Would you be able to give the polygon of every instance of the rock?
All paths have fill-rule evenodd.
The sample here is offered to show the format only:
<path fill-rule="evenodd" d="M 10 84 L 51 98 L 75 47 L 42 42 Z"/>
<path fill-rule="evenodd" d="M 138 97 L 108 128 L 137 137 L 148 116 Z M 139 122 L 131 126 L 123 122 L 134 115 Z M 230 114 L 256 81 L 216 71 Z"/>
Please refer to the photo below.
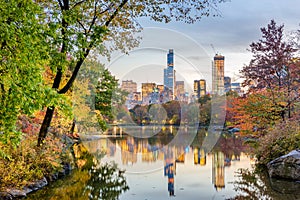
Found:
<path fill-rule="evenodd" d="M 7 192 L 0 192 L 0 199 L 3 200 L 11 200 L 14 198 L 11 196 L 12 195 Z"/>
<path fill-rule="evenodd" d="M 4 192 L 0 192 L 0 199 L 3 200 L 18 199 L 25 198 L 28 193 L 38 190 L 42 188 L 48 184 L 48 182 L 45 177 L 43 179 L 30 183 L 30 184 L 22 189 L 16 189 L 12 188 L 8 189 Z"/>
<path fill-rule="evenodd" d="M 300 181 L 300 151 L 298 150 L 294 150 L 289 153 L 285 155 L 275 159 L 267 164 L 268 172 L 270 177 L 275 177 L 279 178 L 290 179 Z"/>
<path fill-rule="evenodd" d="M 10 195 L 13 199 L 18 198 L 22 198 L 26 197 L 26 192 L 22 190 L 14 189 L 8 189 L 7 191 L 8 195 L 9 193 Z"/>
<path fill-rule="evenodd" d="M 48 182 L 46 178 L 44 177 L 43 179 L 36 181 L 30 184 L 25 188 L 24 189 L 24 190 L 28 189 L 27 193 L 29 193 L 29 192 L 38 190 L 42 188 L 48 184 Z M 30 191 L 28 190 L 32 190 Z"/>
<path fill-rule="evenodd" d="M 289 180 L 281 179 L 270 178 L 270 184 L 272 189 L 282 194 L 293 194 L 297 195 L 300 194 L 300 183 L 293 181 Z"/>
<path fill-rule="evenodd" d="M 20 199 L 25 198 L 27 194 L 33 192 L 42 188 L 49 184 L 47 183 L 50 182 L 51 182 L 68 174 L 71 172 L 72 168 L 71 164 L 67 163 L 64 163 L 63 170 L 60 172 L 53 174 L 47 178 L 45 177 L 40 180 L 35 181 L 30 183 L 22 189 L 21 190 L 13 188 L 6 189 L 5 191 L 0 191 L 0 200 L 5 200 Z"/>

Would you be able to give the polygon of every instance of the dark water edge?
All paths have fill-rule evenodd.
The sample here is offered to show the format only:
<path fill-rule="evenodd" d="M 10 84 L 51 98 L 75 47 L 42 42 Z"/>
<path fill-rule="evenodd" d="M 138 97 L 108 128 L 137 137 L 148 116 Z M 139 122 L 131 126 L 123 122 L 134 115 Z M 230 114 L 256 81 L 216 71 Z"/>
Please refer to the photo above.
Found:
<path fill-rule="evenodd" d="M 233 182 L 235 191 L 239 194 L 229 200 L 236 200 L 251 199 L 258 200 L 262 199 L 269 200 L 300 200 L 300 182 L 298 181 L 284 179 L 270 178 L 267 171 L 265 167 L 260 166 L 252 170 L 246 169 L 240 169 L 237 173 L 238 181 Z"/>
<path fill-rule="evenodd" d="M 98 183 L 95 177 L 93 178 L 89 177 L 90 171 L 75 169 L 68 175 L 51 183 L 42 189 L 28 195 L 25 199 L 32 200 L 39 200 L 43 199 L 48 200 L 54 200 L 58 199 L 63 200 L 75 199 L 81 200 L 119 199 L 121 194 L 130 189 L 124 179 L 120 182 L 124 181 L 122 190 L 108 189 L 105 191 L 106 184 L 102 184 L 102 186 Z M 263 170 L 259 172 L 250 171 L 249 169 L 241 169 L 236 172 L 237 180 L 232 183 L 236 191 L 236 195 L 230 198 L 225 199 L 238 200 L 251 199 L 258 200 L 262 199 L 269 200 L 295 200 L 300 199 L 300 183 L 293 181 L 270 178 L 268 176 L 267 171 Z M 105 196 L 101 196 L 102 192 L 107 192 Z M 116 169 L 117 166 L 112 166 L 110 167 Z M 103 170 L 99 173 L 102 173 L 106 170 Z M 120 199 L 126 199 L 125 197 Z M 193 197 L 188 199 L 194 199 Z M 94 194 L 98 193 L 98 195 Z M 174 199 L 176 199 L 175 195 Z"/>
<path fill-rule="evenodd" d="M 54 200 L 58 199 L 63 200 L 96 200 L 105 199 L 109 200 L 118 199 L 126 200 L 139 199 L 182 199 L 186 200 L 201 199 L 226 199 L 237 200 L 244 199 L 289 200 L 300 199 L 300 183 L 286 180 L 270 179 L 266 170 L 254 170 L 250 165 L 251 159 L 243 153 L 247 151 L 247 147 L 243 146 L 243 139 L 234 137 L 227 134 L 222 136 L 212 152 L 207 152 L 205 157 L 202 157 L 201 145 L 206 132 L 199 131 L 191 144 L 189 153 L 185 152 L 184 157 L 180 156 L 179 162 L 174 164 L 174 174 L 169 177 L 163 174 L 164 169 L 149 174 L 133 175 L 129 173 L 131 168 L 128 163 L 133 166 L 138 166 L 153 165 L 153 163 L 162 163 L 167 161 L 169 155 L 179 151 L 177 147 L 173 153 L 169 154 L 165 152 L 160 155 L 164 157 L 162 160 L 153 160 L 153 148 L 163 146 L 169 142 L 172 135 L 167 137 L 159 135 L 151 138 L 136 140 L 127 136 L 122 137 L 102 138 L 95 138 L 77 146 L 76 155 L 76 164 L 78 168 L 73 170 L 69 175 L 50 184 L 44 188 L 36 192 L 29 194 L 25 199 L 32 200 Z M 147 154 L 139 155 L 148 161 L 147 162 L 134 158 L 137 153 L 133 150 L 144 145 L 152 150 Z M 175 188 L 175 195 L 168 196 L 169 184 L 173 181 Z M 207 174 L 207 180 L 201 180 L 202 174 Z M 115 163 L 108 162 L 112 160 L 117 162 Z M 219 185 L 221 182 L 227 186 Z M 197 151 L 199 157 L 195 157 Z M 122 169 L 130 169 L 126 172 Z M 221 186 L 215 190 L 215 186 Z M 122 155 L 127 157 L 117 157 Z M 147 155 L 151 157 L 143 157 Z M 208 194 L 211 192 L 215 194 Z"/>

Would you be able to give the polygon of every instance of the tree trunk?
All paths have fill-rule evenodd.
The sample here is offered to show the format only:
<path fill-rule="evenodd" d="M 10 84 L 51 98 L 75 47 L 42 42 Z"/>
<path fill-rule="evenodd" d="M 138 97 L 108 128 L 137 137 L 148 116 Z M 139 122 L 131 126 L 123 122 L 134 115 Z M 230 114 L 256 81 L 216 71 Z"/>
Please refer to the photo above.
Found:
<path fill-rule="evenodd" d="M 38 146 L 41 146 L 44 141 L 44 140 L 46 137 L 48 130 L 48 129 L 50 126 L 54 111 L 55 108 L 53 106 L 51 107 L 47 107 L 46 113 L 41 127 L 40 130 L 38 138 Z"/>
<path fill-rule="evenodd" d="M 70 134 L 73 138 L 74 136 L 74 134 L 76 122 L 75 118 L 73 118 L 73 121 L 72 126 L 70 130 Z"/>

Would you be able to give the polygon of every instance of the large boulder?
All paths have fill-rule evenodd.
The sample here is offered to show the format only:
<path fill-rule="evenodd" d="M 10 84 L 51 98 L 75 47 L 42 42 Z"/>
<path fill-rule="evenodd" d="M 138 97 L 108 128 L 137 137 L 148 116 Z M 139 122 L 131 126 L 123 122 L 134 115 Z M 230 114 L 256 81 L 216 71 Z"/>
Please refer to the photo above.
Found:
<path fill-rule="evenodd" d="M 294 150 L 289 153 L 285 155 L 275 159 L 267 164 L 268 170 L 270 177 L 275 177 L 279 178 L 290 179 L 300 181 L 300 151 L 298 150 Z"/>

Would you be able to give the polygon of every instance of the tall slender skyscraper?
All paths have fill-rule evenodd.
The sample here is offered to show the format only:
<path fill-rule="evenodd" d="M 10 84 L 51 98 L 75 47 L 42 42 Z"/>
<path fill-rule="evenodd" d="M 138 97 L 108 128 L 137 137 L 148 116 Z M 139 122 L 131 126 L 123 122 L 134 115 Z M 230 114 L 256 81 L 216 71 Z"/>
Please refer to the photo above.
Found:
<path fill-rule="evenodd" d="M 174 94 L 174 90 L 175 82 L 174 84 L 175 79 L 174 62 L 174 54 L 173 49 L 170 49 L 168 54 L 167 55 L 167 67 L 168 68 L 164 69 L 164 82 L 165 90 L 168 90 L 172 92 L 172 94 Z"/>
<path fill-rule="evenodd" d="M 216 54 L 214 57 L 214 60 L 212 68 L 212 93 L 215 95 L 223 95 L 224 93 L 224 63 L 225 57 L 221 55 Z"/>

